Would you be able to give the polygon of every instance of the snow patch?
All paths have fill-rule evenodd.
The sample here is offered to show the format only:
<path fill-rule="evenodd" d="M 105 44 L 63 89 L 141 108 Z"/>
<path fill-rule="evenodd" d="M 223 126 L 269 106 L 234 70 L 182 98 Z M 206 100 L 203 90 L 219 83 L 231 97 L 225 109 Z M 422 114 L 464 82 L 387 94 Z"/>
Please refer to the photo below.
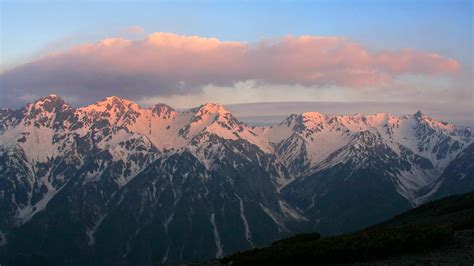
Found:
<path fill-rule="evenodd" d="M 260 204 L 260 205 L 264 212 L 277 224 L 280 231 L 283 230 L 283 231 L 290 232 L 290 231 L 285 225 L 282 221 L 283 219 L 277 214 L 276 214 L 266 207 L 261 203 Z"/>
<path fill-rule="evenodd" d="M 223 257 L 223 246 L 221 242 L 220 236 L 217 229 L 215 222 L 215 215 L 213 212 L 210 217 L 210 221 L 212 225 L 215 242 L 217 248 L 216 253 L 216 258 L 220 258 Z"/>
<path fill-rule="evenodd" d="M 241 198 L 236 194 L 235 195 L 239 201 L 240 209 L 240 215 L 242 220 L 244 224 L 245 231 L 245 235 L 246 239 L 252 247 L 253 248 L 255 247 L 254 243 L 252 241 L 252 237 L 251 233 L 245 214 L 243 202 Z"/>
<path fill-rule="evenodd" d="M 174 210 L 168 218 L 166 218 L 166 219 L 163 223 L 163 225 L 165 229 L 166 232 L 168 232 L 168 225 L 173 221 L 174 215 Z M 176 207 L 176 204 L 175 205 Z"/>
<path fill-rule="evenodd" d="M 65 184 L 58 189 L 54 188 L 49 182 L 46 177 L 43 179 L 43 184 L 47 187 L 48 191 L 45 194 L 42 199 L 37 202 L 36 204 L 32 205 L 31 204 L 17 210 L 17 216 L 18 220 L 17 225 L 21 225 L 29 221 L 33 216 L 42 211 L 46 208 L 48 203 L 66 184 Z M 31 197 L 30 200 L 31 202 Z"/>
<path fill-rule="evenodd" d="M 439 176 L 439 173 L 428 172 L 414 167 L 409 171 L 400 171 L 395 177 L 397 181 L 397 192 L 405 198 L 410 202 L 413 207 L 419 205 L 421 199 L 417 197 L 417 193 L 421 188 L 426 187 L 432 184 L 436 181 L 436 177 Z M 423 196 L 426 197 L 426 195 Z"/>
<path fill-rule="evenodd" d="M 301 214 L 296 210 L 295 210 L 289 206 L 286 202 L 279 200 L 279 205 L 284 214 L 288 217 L 290 217 L 298 221 L 308 221 L 308 219 Z"/>
<path fill-rule="evenodd" d="M 5 246 L 7 243 L 7 239 L 6 234 L 2 231 L 0 231 L 0 247 Z"/>
<path fill-rule="evenodd" d="M 97 230 L 107 215 L 102 215 L 95 224 L 92 228 L 88 228 L 86 231 L 86 234 L 89 240 L 88 239 L 88 244 L 89 246 L 93 246 L 95 243 L 95 234 Z"/>
<path fill-rule="evenodd" d="M 163 264 L 168 260 L 168 256 L 170 247 L 169 244 L 165 253 L 161 262 Z"/>

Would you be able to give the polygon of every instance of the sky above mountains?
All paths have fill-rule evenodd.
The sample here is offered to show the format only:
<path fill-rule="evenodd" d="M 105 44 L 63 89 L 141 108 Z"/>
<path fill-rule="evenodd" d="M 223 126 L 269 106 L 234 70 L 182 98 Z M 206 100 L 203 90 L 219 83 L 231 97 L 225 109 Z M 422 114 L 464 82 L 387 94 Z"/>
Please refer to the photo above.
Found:
<path fill-rule="evenodd" d="M 0 68 L 0 106 L 5 107 L 17 107 L 50 93 L 57 93 L 73 105 L 89 104 L 107 96 L 116 95 L 133 100 L 144 106 L 164 102 L 178 108 L 193 107 L 205 102 L 232 104 L 263 102 L 335 102 L 360 106 L 360 112 L 370 112 L 370 108 L 356 103 L 372 102 L 382 106 L 386 102 L 399 113 L 407 113 L 415 109 L 425 109 L 444 114 L 446 120 L 474 122 L 473 74 L 472 69 L 473 56 L 472 1 L 420 1 L 300 1 L 290 2 L 196 1 L 162 2 L 140 1 L 79 1 L 74 3 L 62 1 L 1 1 L 0 6 L 1 63 Z"/>

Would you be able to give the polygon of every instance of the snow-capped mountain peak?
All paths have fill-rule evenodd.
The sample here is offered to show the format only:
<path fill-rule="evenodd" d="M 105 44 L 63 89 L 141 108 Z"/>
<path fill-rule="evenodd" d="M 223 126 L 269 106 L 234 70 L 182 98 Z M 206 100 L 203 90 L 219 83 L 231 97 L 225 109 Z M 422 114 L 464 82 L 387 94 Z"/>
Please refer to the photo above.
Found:
<path fill-rule="evenodd" d="M 300 121 L 297 121 L 305 125 L 306 127 L 307 128 L 311 129 L 316 127 L 324 123 L 325 123 L 326 119 L 327 119 L 326 115 L 322 114 L 318 112 L 304 112 L 306 113 L 302 113 L 300 117 L 299 115 Z"/>
<path fill-rule="evenodd" d="M 132 101 L 128 100 L 115 96 L 111 96 L 103 99 L 94 104 L 79 109 L 86 111 L 104 112 L 107 111 L 112 112 L 128 110 L 137 111 L 141 109 L 139 105 Z"/>
<path fill-rule="evenodd" d="M 209 114 L 224 115 L 230 112 L 224 108 L 225 107 L 221 105 L 216 103 L 206 103 L 204 104 L 203 104 L 197 108 L 196 113 L 197 114 L 203 115 L 204 114 Z"/>
<path fill-rule="evenodd" d="M 71 109 L 71 106 L 65 102 L 62 98 L 54 94 L 51 94 L 47 96 L 39 99 L 34 102 L 27 105 L 26 108 L 28 113 L 33 114 L 37 114 L 41 112 L 52 113 L 56 113 Z"/>
<path fill-rule="evenodd" d="M 424 114 L 420 111 L 419 111 L 413 115 L 413 118 L 418 122 L 427 124 L 432 128 L 436 128 L 441 130 L 452 131 L 456 129 L 456 126 L 452 124 L 446 122 L 438 121 L 434 119 L 429 116 Z"/>
<path fill-rule="evenodd" d="M 189 110 L 194 113 L 190 122 L 191 126 L 201 127 L 205 127 L 213 123 L 218 121 L 222 122 L 230 120 L 236 120 L 231 113 L 225 109 L 222 105 L 218 104 L 211 103 L 207 103 L 202 105 L 197 108 Z"/>
<path fill-rule="evenodd" d="M 253 128 L 241 122 L 220 104 L 211 103 L 207 103 L 183 113 L 192 113 L 190 121 L 181 129 L 179 133 L 183 138 L 190 139 L 202 133 L 212 134 L 224 139 L 233 140 L 242 139 L 256 145 L 265 152 L 272 152 L 266 140 L 260 136 L 257 131 Z"/>
<path fill-rule="evenodd" d="M 125 125 L 130 124 L 136 122 L 136 119 L 139 117 L 142 110 L 140 106 L 132 101 L 128 100 L 115 96 L 110 96 L 95 103 L 85 107 L 78 108 L 76 112 L 85 122 L 89 124 L 93 123 L 97 121 L 105 121 L 112 125 Z"/>
<path fill-rule="evenodd" d="M 168 105 L 160 103 L 161 104 L 157 104 L 151 107 L 150 108 L 153 114 L 164 119 L 170 119 L 174 117 L 177 113 L 177 111 L 173 108 Z"/>

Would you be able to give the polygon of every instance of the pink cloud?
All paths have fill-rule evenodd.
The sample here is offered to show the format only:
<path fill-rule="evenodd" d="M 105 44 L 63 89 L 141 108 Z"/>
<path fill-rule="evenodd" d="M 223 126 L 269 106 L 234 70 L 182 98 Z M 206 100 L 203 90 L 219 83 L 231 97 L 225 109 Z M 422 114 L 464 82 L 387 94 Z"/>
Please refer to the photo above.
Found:
<path fill-rule="evenodd" d="M 301 83 L 307 85 L 317 84 L 328 85 L 341 85 L 353 87 L 370 86 L 376 86 L 390 82 L 393 77 L 403 74 L 410 74 L 433 75 L 456 73 L 459 69 L 459 63 L 452 59 L 445 58 L 437 54 L 405 50 L 392 52 L 371 52 L 365 48 L 344 38 L 332 37 L 321 37 L 307 36 L 297 37 L 289 36 L 273 44 L 261 45 L 249 52 L 255 58 L 260 58 L 259 63 L 263 64 L 260 69 L 263 79 L 275 80 L 279 82 Z"/>
<path fill-rule="evenodd" d="M 144 29 L 140 26 L 130 26 L 125 29 L 126 32 L 138 34 L 139 33 L 143 33 L 144 31 Z"/>
<path fill-rule="evenodd" d="M 100 90 L 104 92 L 104 96 L 120 93 L 124 95 L 143 94 L 163 95 L 189 93 L 208 83 L 223 84 L 230 84 L 236 81 L 254 79 L 274 83 L 324 86 L 333 85 L 352 87 L 380 86 L 392 82 L 393 78 L 403 74 L 430 75 L 451 74 L 457 72 L 461 66 L 457 61 L 433 53 L 409 50 L 373 52 L 362 46 L 347 39 L 338 37 L 302 36 L 289 36 L 274 40 L 266 40 L 251 44 L 239 42 L 229 42 L 195 36 L 185 36 L 168 33 L 154 33 L 142 40 L 130 40 L 117 38 L 105 39 L 93 44 L 87 44 L 47 56 L 37 61 L 25 64 L 0 75 L 2 86 L 7 90 L 11 89 L 28 91 L 55 88 L 64 89 L 68 94 L 85 95 L 93 91 Z"/>

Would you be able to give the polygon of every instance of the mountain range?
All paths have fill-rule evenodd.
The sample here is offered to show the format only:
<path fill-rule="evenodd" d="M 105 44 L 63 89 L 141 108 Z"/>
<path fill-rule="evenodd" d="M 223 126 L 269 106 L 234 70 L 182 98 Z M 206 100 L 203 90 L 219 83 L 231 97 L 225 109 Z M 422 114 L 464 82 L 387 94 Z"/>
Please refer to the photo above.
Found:
<path fill-rule="evenodd" d="M 0 109 L 0 252 L 0 263 L 6 264 L 22 254 L 39 254 L 58 264 L 79 265 L 147 265 L 157 262 L 193 261 L 222 257 L 237 251 L 257 247 L 296 233 L 317 231 L 323 234 L 335 234 L 353 231 L 377 223 L 425 202 L 445 196 L 474 190 L 474 139 L 470 129 L 435 120 L 420 112 L 409 115 L 397 116 L 386 113 L 367 115 L 331 115 L 314 112 L 290 115 L 279 124 L 259 127 L 248 125 L 240 121 L 221 105 L 211 103 L 180 112 L 165 104 L 158 104 L 146 109 L 131 101 L 112 96 L 85 107 L 73 108 L 57 95 L 48 95 L 18 110 Z"/>

